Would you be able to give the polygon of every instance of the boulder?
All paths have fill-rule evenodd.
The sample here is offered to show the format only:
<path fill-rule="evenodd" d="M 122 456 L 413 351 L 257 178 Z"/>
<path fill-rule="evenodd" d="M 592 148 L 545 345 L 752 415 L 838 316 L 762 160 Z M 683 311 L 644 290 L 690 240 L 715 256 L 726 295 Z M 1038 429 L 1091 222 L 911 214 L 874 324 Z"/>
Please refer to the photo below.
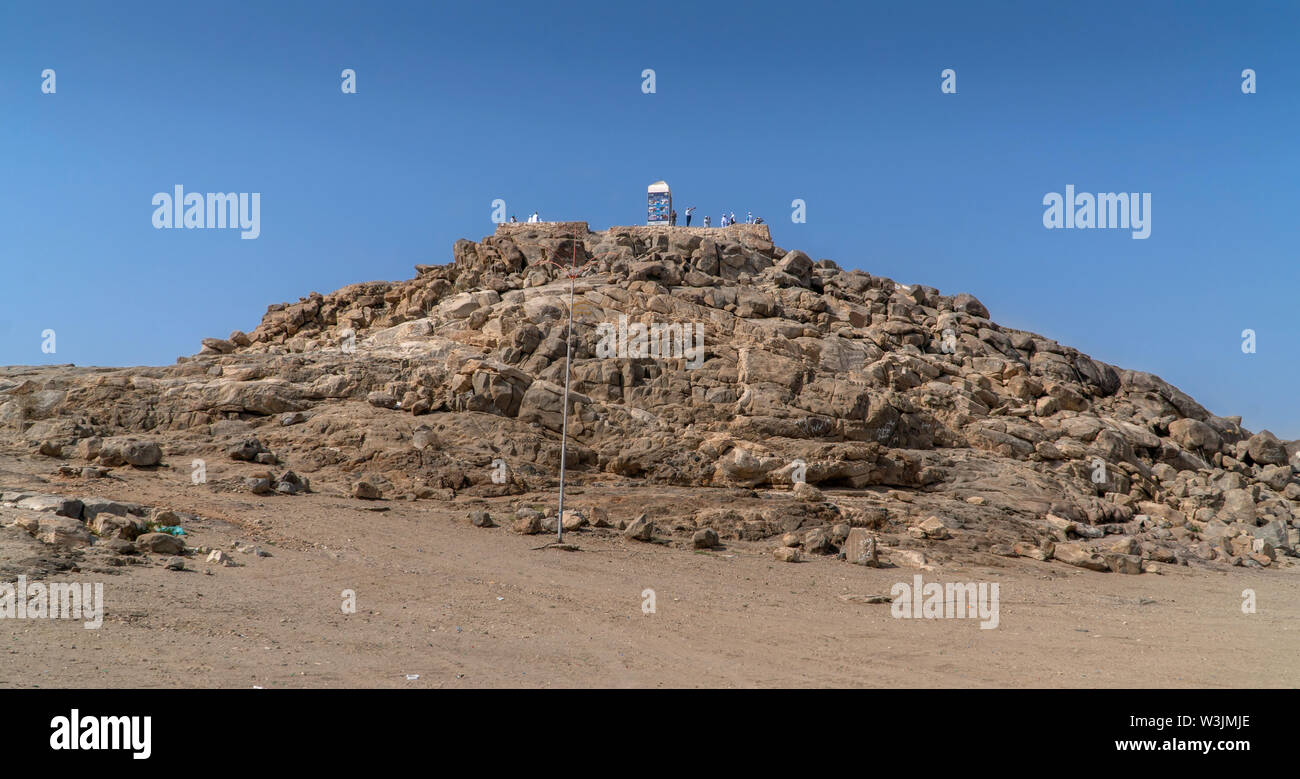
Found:
<path fill-rule="evenodd" d="M 623 533 L 624 537 L 633 540 L 648 542 L 653 539 L 654 529 L 654 524 L 646 514 L 642 514 L 628 524 Z"/>
<path fill-rule="evenodd" d="M 1104 555 L 1107 568 L 1112 572 L 1135 575 L 1143 573 L 1142 558 L 1138 555 L 1114 553 L 1109 553 Z"/>
<path fill-rule="evenodd" d="M 89 524 L 96 534 L 105 539 L 120 539 L 128 541 L 133 541 L 146 530 L 145 522 L 137 518 L 105 512 L 95 514 Z"/>
<path fill-rule="evenodd" d="M 83 515 L 84 504 L 79 500 L 58 496 L 43 495 L 27 497 L 17 501 L 16 508 L 40 512 L 46 512 L 79 520 Z"/>
<path fill-rule="evenodd" d="M 855 527 L 850 529 L 842 547 L 843 556 L 849 563 L 871 567 L 879 567 L 877 539 L 864 528 Z"/>
<path fill-rule="evenodd" d="M 212 550 L 206 558 L 206 562 L 211 564 L 220 565 L 224 567 L 233 567 L 239 564 L 228 554 L 222 550 Z"/>
<path fill-rule="evenodd" d="M 382 492 L 377 486 L 370 482 L 365 480 L 356 482 L 352 489 L 352 497 L 365 500 L 377 500 L 382 499 Z"/>
<path fill-rule="evenodd" d="M 1288 458 L 1285 446 L 1274 434 L 1266 430 L 1249 437 L 1246 443 L 1246 452 L 1254 462 L 1261 465 L 1283 465 L 1288 463 Z"/>
<path fill-rule="evenodd" d="M 891 564 L 900 567 L 904 567 L 924 569 L 929 569 L 929 563 L 924 553 L 918 550 L 894 549 L 889 552 L 889 560 Z"/>
<path fill-rule="evenodd" d="M 1255 538 L 1266 542 L 1275 548 L 1290 549 L 1291 545 L 1287 523 L 1281 520 L 1274 520 L 1258 527 L 1253 528 L 1252 532 Z"/>
<path fill-rule="evenodd" d="M 260 441 L 255 438 L 249 438 L 243 440 L 236 444 L 228 450 L 228 454 L 233 460 L 253 462 L 259 454 L 267 451 Z"/>
<path fill-rule="evenodd" d="M 779 561 L 793 563 L 800 562 L 801 558 L 799 549 L 792 547 L 776 547 L 772 553 L 774 558 Z"/>
<path fill-rule="evenodd" d="M 926 538 L 939 540 L 946 539 L 951 537 L 951 533 L 942 520 L 935 516 L 931 516 L 919 523 L 918 528 Z"/>
<path fill-rule="evenodd" d="M 34 535 L 40 541 L 60 549 L 69 549 L 88 546 L 93 543 L 93 539 L 89 531 L 83 523 L 75 519 L 62 516 L 41 516 L 37 522 Z"/>
<path fill-rule="evenodd" d="M 822 491 L 812 485 L 805 482 L 800 482 L 794 485 L 793 494 L 797 499 L 814 503 L 824 501 L 825 497 Z"/>
<path fill-rule="evenodd" d="M 1170 437 L 1180 446 L 1186 449 L 1194 451 L 1217 452 L 1222 446 L 1222 440 L 1218 433 L 1209 425 L 1196 419 L 1186 418 L 1176 420 L 1170 423 L 1168 427 Z"/>
<path fill-rule="evenodd" d="M 1255 525 L 1257 513 L 1255 497 L 1251 490 L 1238 488 L 1226 490 L 1223 494 L 1223 504 L 1219 512 L 1219 518 L 1225 522 L 1246 524 L 1251 526 Z"/>
<path fill-rule="evenodd" d="M 608 516 L 607 511 L 603 508 L 596 506 L 589 510 L 590 521 L 592 526 L 598 528 L 608 528 L 612 526 Z"/>
<path fill-rule="evenodd" d="M 254 494 L 261 495 L 265 495 L 274 494 L 275 491 L 270 480 L 265 478 L 255 477 L 243 478 L 245 488 Z"/>
<path fill-rule="evenodd" d="M 984 319 L 989 319 L 990 315 L 988 309 L 975 297 L 967 293 L 959 293 L 953 299 L 953 310 L 961 312 L 976 317 Z"/>
<path fill-rule="evenodd" d="M 128 437 L 115 437 L 104 440 L 99 453 L 99 459 L 102 464 L 109 466 L 129 465 L 135 467 L 148 467 L 158 465 L 161 461 L 163 452 L 159 444 L 151 440 Z"/>
<path fill-rule="evenodd" d="M 701 528 L 694 533 L 692 537 L 692 546 L 696 549 L 711 549 L 719 545 L 719 538 L 717 532 L 711 528 Z"/>
<path fill-rule="evenodd" d="M 511 528 L 513 532 L 523 535 L 533 535 L 543 532 L 542 516 L 536 512 L 530 512 L 522 514 L 518 514 Z"/>
<path fill-rule="evenodd" d="M 391 409 L 395 409 L 398 405 L 398 398 L 394 395 L 390 393 L 381 391 L 373 391 L 368 394 L 366 399 L 369 404 L 378 408 Z"/>
<path fill-rule="evenodd" d="M 156 554 L 173 555 L 181 554 L 185 547 L 184 540 L 166 533 L 151 532 L 138 536 L 135 541 L 136 547 L 139 551 Z"/>
<path fill-rule="evenodd" d="M 1076 543 L 1055 543 L 1053 554 L 1053 558 L 1067 564 L 1101 572 L 1109 571 L 1110 567 L 1103 557 Z"/>
<path fill-rule="evenodd" d="M 570 509 L 565 509 L 563 517 L 563 528 L 567 531 L 575 531 L 588 525 L 588 520 L 584 512 L 580 510 Z"/>
<path fill-rule="evenodd" d="M 824 528 L 814 528 L 806 533 L 802 541 L 802 548 L 809 553 L 818 554 L 831 554 L 836 551 L 829 534 Z"/>

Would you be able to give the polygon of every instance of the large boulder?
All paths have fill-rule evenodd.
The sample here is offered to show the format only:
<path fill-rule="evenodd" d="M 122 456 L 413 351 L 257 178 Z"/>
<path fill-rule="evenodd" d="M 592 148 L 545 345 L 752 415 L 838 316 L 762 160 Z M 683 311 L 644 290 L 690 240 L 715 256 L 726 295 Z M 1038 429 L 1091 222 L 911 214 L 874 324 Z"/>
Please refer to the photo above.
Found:
<path fill-rule="evenodd" d="M 843 556 L 849 563 L 871 567 L 879 566 L 878 555 L 877 539 L 864 528 L 856 527 L 849 531 L 842 547 Z"/>
<path fill-rule="evenodd" d="M 135 539 L 136 547 L 139 551 L 157 554 L 175 555 L 183 552 L 185 547 L 184 540 L 166 533 L 153 532 L 142 534 Z"/>
<path fill-rule="evenodd" d="M 783 464 L 775 458 L 763 458 L 746 448 L 736 447 L 717 461 L 715 472 L 720 483 L 749 486 L 755 486 L 768 480 L 769 474 Z"/>
<path fill-rule="evenodd" d="M 163 452 L 159 444 L 151 440 L 122 436 L 109 438 L 103 441 L 99 454 L 100 463 L 110 466 L 130 465 L 136 467 L 146 467 L 158 465 L 161 461 Z"/>
<path fill-rule="evenodd" d="M 57 496 L 41 495 L 23 498 L 16 503 L 17 508 L 41 512 L 46 512 L 75 519 L 81 518 L 83 511 L 83 503 L 79 500 Z"/>
<path fill-rule="evenodd" d="M 1077 543 L 1056 543 L 1053 552 L 1054 558 L 1067 564 L 1101 572 L 1109 571 L 1110 567 L 1103 557 Z"/>
<path fill-rule="evenodd" d="M 106 512 L 101 512 L 93 516 L 89 523 L 91 527 L 101 538 L 110 539 L 120 539 L 128 541 L 133 541 L 145 531 L 146 527 L 144 521 L 138 518 Z"/>
<path fill-rule="evenodd" d="M 1270 431 L 1265 430 L 1252 436 L 1246 443 L 1247 453 L 1254 462 L 1261 465 L 1282 465 L 1288 462 L 1287 452 L 1284 444 Z"/>
<path fill-rule="evenodd" d="M 563 424 L 564 389 L 562 385 L 542 380 L 536 380 L 529 385 L 519 402 L 518 409 L 518 418 L 524 422 L 532 422 L 554 432 L 561 432 Z M 580 404 L 590 406 L 591 398 L 572 391 L 569 392 L 570 430 L 571 434 L 577 429 L 576 416 L 573 409 Z"/>
<path fill-rule="evenodd" d="M 1222 440 L 1218 433 L 1209 425 L 1196 419 L 1186 418 L 1173 421 L 1168 426 L 1170 437 L 1183 448 L 1196 451 L 1216 452 L 1222 447 Z"/>
<path fill-rule="evenodd" d="M 787 253 L 776 265 L 777 269 L 794 277 L 804 282 L 808 282 L 815 264 L 803 251 L 794 250 Z"/>
<path fill-rule="evenodd" d="M 213 406 L 214 410 L 231 411 L 240 411 L 265 416 L 303 410 L 309 405 L 302 397 L 302 390 L 294 384 L 278 379 L 268 379 L 253 381 L 232 381 L 221 386 Z"/>
<path fill-rule="evenodd" d="M 953 298 L 953 306 L 954 310 L 984 319 L 988 319 L 990 315 L 988 309 L 974 296 L 967 293 L 960 293 Z"/>
<path fill-rule="evenodd" d="M 1275 547 L 1280 548 L 1292 548 L 1287 524 L 1281 520 L 1275 520 L 1253 529 L 1254 537 L 1265 541 Z"/>
<path fill-rule="evenodd" d="M 38 540 L 61 549 L 68 549 L 87 546 L 93 544 L 93 538 L 89 531 L 82 522 L 68 517 L 58 516 L 42 517 L 38 520 L 35 535 Z"/>

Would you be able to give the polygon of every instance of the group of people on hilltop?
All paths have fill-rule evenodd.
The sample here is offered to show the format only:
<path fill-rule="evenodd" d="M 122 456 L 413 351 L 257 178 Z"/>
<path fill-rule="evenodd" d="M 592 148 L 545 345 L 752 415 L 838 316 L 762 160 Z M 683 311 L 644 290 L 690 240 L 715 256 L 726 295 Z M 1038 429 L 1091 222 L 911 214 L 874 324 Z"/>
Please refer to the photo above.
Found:
<path fill-rule="evenodd" d="M 721 218 L 719 227 L 726 227 L 737 223 L 737 219 L 734 211 L 728 213 L 724 211 Z M 764 224 L 762 217 L 755 218 L 751 211 L 747 213 L 746 224 Z M 685 212 L 686 218 L 685 226 L 690 226 L 693 213 L 697 210 L 695 206 L 687 208 Z M 527 220 L 528 223 L 537 223 L 541 222 L 538 211 L 534 211 Z M 670 214 L 669 226 L 677 226 L 677 213 L 674 209 Z M 710 216 L 706 215 L 703 218 L 703 227 L 711 227 Z M 513 224 L 519 222 L 515 216 L 511 214 L 509 222 Z"/>
<path fill-rule="evenodd" d="M 733 211 L 729 213 L 724 211 L 721 217 L 719 226 L 726 227 L 737 223 L 736 213 Z M 696 210 L 696 206 L 686 208 L 685 213 L 686 219 L 685 226 L 690 227 L 693 214 Z M 763 224 L 763 218 L 755 218 L 751 211 L 747 213 L 746 224 Z M 677 222 L 677 213 L 674 209 L 670 214 L 669 222 L 670 226 L 676 226 Z M 710 215 L 703 216 L 703 227 L 711 227 Z"/>

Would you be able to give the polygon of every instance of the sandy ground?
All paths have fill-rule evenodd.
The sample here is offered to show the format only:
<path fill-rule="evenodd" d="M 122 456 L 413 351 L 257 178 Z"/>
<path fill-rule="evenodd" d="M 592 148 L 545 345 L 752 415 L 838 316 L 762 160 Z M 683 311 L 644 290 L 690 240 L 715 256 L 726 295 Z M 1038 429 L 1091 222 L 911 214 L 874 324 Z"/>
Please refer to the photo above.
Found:
<path fill-rule="evenodd" d="M 911 582 L 915 569 L 868 569 L 821 556 L 796 565 L 773 560 L 765 543 L 735 543 L 710 552 L 626 541 L 614 530 L 570 534 L 580 551 L 540 548 L 552 538 L 473 527 L 466 518 L 472 503 L 386 501 L 375 503 L 327 494 L 267 498 L 218 494 L 206 486 L 169 487 L 150 474 L 64 491 L 168 506 L 212 518 L 190 527 L 189 544 L 225 548 L 236 539 L 253 540 L 271 553 L 270 558 L 234 553 L 243 567 L 219 567 L 190 557 L 191 571 L 173 572 L 156 565 L 119 567 L 120 575 L 73 573 L 51 579 L 104 582 L 105 622 L 97 631 L 66 620 L 0 620 L 0 686 L 9 687 L 1022 687 L 1293 687 L 1300 683 L 1300 569 L 1209 571 L 1165 566 L 1163 575 L 1104 574 L 1022 559 L 998 560 L 999 567 L 951 564 L 921 573 L 927 582 L 997 582 L 1000 586 L 1000 625 L 985 631 L 972 619 L 895 619 L 888 605 L 847 602 L 839 596 L 888 594 L 894 582 Z M 581 499 L 609 503 L 613 518 L 633 512 L 639 496 L 592 489 Z M 1256 592 L 1257 614 L 1242 614 L 1243 589 Z M 343 590 L 356 591 L 357 613 L 343 614 Z M 642 613 L 645 589 L 654 589 L 656 613 Z"/>

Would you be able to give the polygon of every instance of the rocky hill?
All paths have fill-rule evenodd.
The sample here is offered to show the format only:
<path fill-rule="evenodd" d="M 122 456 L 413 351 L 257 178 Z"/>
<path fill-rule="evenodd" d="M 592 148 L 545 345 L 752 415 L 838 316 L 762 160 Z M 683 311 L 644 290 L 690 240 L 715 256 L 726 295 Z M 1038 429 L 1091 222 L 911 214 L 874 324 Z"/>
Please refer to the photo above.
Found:
<path fill-rule="evenodd" d="M 410 281 L 361 283 L 271 307 L 255 330 L 204 340 L 200 353 L 168 367 L 124 369 L 6 369 L 0 372 L 0 438 L 14 455 L 47 460 L 76 491 L 117 468 L 189 470 L 192 458 L 241 463 L 239 475 L 210 481 L 211 490 L 268 492 L 285 501 L 304 490 L 332 490 L 365 499 L 503 498 L 522 532 L 536 532 L 548 521 L 511 497 L 552 490 L 558 470 L 571 263 L 583 269 L 575 284 L 569 471 L 578 485 L 693 488 L 699 501 L 675 504 L 640 522 L 589 507 L 571 525 L 620 525 L 641 539 L 664 533 L 687 547 L 732 539 L 768 543 L 782 559 L 836 553 L 874 565 L 877 547 L 893 564 L 924 565 L 971 556 L 1025 556 L 1105 571 L 1140 573 L 1164 564 L 1282 566 L 1300 541 L 1300 489 L 1286 442 L 1242 429 L 1240 417 L 1218 417 L 1155 375 L 1108 365 L 1041 335 L 998 326 L 976 297 L 911 286 L 774 246 L 766 225 L 717 228 L 617 227 L 593 233 L 585 223 L 504 224 L 481 241 L 458 240 L 451 265 L 420 265 Z M 74 518 L 89 525 L 85 545 L 97 540 L 94 516 Z M 46 533 L 48 543 L 67 543 L 67 533 Z M 11 524 L 20 503 L 9 494 Z"/>

